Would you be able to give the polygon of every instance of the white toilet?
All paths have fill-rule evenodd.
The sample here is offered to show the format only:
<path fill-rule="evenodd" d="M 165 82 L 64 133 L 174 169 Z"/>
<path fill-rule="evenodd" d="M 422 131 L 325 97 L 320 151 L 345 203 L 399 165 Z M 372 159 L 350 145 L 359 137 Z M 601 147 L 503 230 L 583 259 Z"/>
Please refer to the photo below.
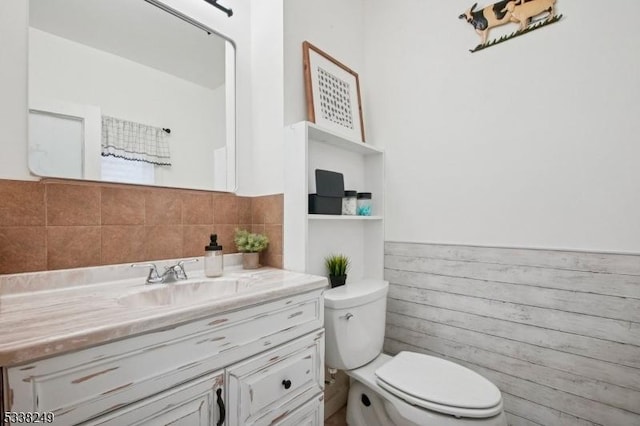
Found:
<path fill-rule="evenodd" d="M 388 282 L 379 280 L 367 280 L 335 288 L 325 291 L 326 366 L 344 370 L 353 379 L 350 387 L 347 410 L 347 423 L 351 426 L 459 426 L 463 425 L 494 426 L 506 426 L 507 422 L 504 414 L 501 393 L 495 385 L 480 375 L 458 364 L 439 358 L 411 352 L 402 352 L 393 357 L 381 353 L 385 329 L 386 297 L 388 290 Z"/>

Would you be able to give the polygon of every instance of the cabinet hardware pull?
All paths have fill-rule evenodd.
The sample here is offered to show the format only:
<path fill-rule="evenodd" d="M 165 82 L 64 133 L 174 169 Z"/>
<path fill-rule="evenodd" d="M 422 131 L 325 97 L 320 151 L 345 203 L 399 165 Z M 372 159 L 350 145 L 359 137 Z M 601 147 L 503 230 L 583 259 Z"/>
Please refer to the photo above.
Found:
<path fill-rule="evenodd" d="M 283 379 L 282 384 L 284 387 L 284 388 L 288 390 L 291 386 L 291 384 L 292 384 L 290 380 L 284 380 Z"/>
<path fill-rule="evenodd" d="M 222 388 L 218 388 L 216 392 L 217 396 L 217 403 L 219 407 L 220 415 L 219 421 L 217 422 L 216 426 L 221 426 L 224 424 L 226 413 L 225 406 L 221 396 L 222 392 Z"/>

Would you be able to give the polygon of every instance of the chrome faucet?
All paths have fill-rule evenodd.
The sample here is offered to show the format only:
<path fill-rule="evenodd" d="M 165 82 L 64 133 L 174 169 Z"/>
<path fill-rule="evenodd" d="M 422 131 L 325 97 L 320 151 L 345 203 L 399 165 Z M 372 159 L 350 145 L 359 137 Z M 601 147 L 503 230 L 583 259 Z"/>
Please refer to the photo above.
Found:
<path fill-rule="evenodd" d="M 188 260 L 180 260 L 177 264 L 166 267 L 162 274 L 159 273 L 157 267 L 154 263 L 136 264 L 132 264 L 131 267 L 149 267 L 150 269 L 146 280 L 146 284 L 169 283 L 189 279 L 183 265 L 187 263 L 197 262 L 199 259 L 190 259 Z"/>

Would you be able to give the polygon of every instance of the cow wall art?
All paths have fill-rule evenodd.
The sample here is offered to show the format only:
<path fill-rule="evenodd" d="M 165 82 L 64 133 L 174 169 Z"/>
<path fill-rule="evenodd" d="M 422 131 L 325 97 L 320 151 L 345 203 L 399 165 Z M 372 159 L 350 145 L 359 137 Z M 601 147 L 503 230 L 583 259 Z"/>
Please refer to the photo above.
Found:
<path fill-rule="evenodd" d="M 478 10 L 476 3 L 458 17 L 464 19 L 472 26 L 480 38 L 480 44 L 470 51 L 475 52 L 513 38 L 542 27 L 556 22 L 561 19 L 562 15 L 556 15 L 555 10 L 556 0 L 502 0 Z M 493 28 L 511 23 L 518 24 L 518 29 L 510 34 L 487 42 L 489 31 Z"/>

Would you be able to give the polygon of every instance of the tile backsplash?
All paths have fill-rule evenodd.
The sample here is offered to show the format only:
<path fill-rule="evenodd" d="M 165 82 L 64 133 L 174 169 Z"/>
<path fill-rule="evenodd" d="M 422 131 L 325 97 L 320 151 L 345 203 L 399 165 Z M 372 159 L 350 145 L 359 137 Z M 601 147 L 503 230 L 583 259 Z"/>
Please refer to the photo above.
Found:
<path fill-rule="evenodd" d="M 135 262 L 157 259 L 182 258 L 202 255 L 211 233 L 217 233 L 226 254 L 236 252 L 233 236 L 235 229 L 239 227 L 266 234 L 270 240 L 269 248 L 261 255 L 261 264 L 282 268 L 283 238 L 283 194 L 254 197 L 242 197 L 231 194 L 203 191 L 46 179 L 37 182 L 0 180 L 0 274 L 49 270 Z"/>

